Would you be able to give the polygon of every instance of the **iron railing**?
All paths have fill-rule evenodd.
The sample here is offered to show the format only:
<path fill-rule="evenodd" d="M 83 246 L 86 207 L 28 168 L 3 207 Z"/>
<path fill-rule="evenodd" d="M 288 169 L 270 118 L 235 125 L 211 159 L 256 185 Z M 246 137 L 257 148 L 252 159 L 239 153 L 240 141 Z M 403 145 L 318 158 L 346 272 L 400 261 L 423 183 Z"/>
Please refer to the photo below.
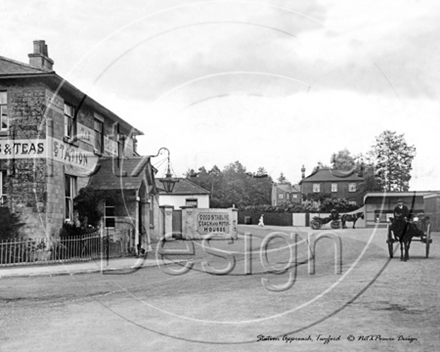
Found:
<path fill-rule="evenodd" d="M 41 238 L 35 239 L 17 239 L 0 241 L 0 266 L 7 266 L 37 264 L 46 264 L 58 262 L 72 262 L 94 260 L 94 259 L 116 257 L 126 255 L 132 252 L 129 236 L 122 236 L 119 240 L 115 241 L 111 240 L 108 236 L 101 236 L 100 232 L 96 231 L 88 234 L 73 236 L 66 236 L 56 239 Z"/>

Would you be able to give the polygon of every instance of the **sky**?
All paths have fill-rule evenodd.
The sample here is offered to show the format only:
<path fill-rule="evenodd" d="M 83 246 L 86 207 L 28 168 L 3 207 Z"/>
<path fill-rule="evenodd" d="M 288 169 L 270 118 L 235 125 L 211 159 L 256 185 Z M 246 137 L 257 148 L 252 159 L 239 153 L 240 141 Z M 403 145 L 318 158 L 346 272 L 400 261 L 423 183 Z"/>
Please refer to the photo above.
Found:
<path fill-rule="evenodd" d="M 220 167 L 239 161 L 250 173 L 262 166 L 275 181 L 282 173 L 292 184 L 300 181 L 302 164 L 308 175 L 319 162 L 330 164 L 331 154 L 347 148 L 352 154 L 367 153 L 384 129 L 403 134 L 407 143 L 416 147 L 410 190 L 440 190 L 440 161 L 437 144 L 440 134 L 440 2 L 436 0 L 255 0 L 251 1 L 189 0 L 20 0 L 0 0 L 0 55 L 27 63 L 33 40 L 45 40 L 57 74 L 64 78 L 143 132 L 144 136 L 139 137 L 139 153 L 153 156 L 162 146 L 170 149 L 173 174 L 179 178 L 189 169 Z"/>

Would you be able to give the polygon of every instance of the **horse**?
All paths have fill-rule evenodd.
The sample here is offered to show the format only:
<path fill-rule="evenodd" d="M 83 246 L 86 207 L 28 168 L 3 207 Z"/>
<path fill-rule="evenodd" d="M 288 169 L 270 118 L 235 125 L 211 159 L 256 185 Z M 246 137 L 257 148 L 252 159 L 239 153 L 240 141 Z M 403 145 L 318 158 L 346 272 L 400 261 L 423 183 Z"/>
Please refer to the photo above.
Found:
<path fill-rule="evenodd" d="M 353 222 L 353 229 L 355 229 L 355 224 L 356 222 L 359 218 L 364 219 L 364 213 L 362 212 L 358 212 L 358 213 L 351 215 L 353 214 L 344 214 L 341 216 L 342 228 L 345 229 L 347 228 L 346 224 L 347 220 L 349 222 Z"/>
<path fill-rule="evenodd" d="M 417 227 L 418 226 L 411 221 L 413 220 L 402 219 L 404 220 L 395 220 L 392 218 L 389 219 L 393 222 L 392 223 L 389 230 L 393 232 L 394 236 L 400 244 L 401 256 L 400 260 L 406 262 L 409 258 L 409 251 L 411 242 L 413 237 L 422 237 L 425 233 Z"/>

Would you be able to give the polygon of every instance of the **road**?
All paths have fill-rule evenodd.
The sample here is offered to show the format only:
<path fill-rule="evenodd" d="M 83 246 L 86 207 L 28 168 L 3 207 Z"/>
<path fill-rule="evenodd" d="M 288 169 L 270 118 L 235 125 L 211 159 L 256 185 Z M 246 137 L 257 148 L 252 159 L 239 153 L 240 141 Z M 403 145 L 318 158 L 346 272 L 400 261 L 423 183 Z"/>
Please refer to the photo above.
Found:
<path fill-rule="evenodd" d="M 145 268 L 134 273 L 120 272 L 49 277 L 11 278 L 0 280 L 0 351 L 221 351 L 287 350 L 304 351 L 370 351 L 434 351 L 440 348 L 439 275 L 439 239 L 435 235 L 430 258 L 425 259 L 425 246 L 418 242 L 411 245 L 410 260 L 405 263 L 396 258 L 390 260 L 386 249 L 384 229 L 329 230 L 313 231 L 306 229 L 241 226 L 239 232 L 252 234 L 229 243 L 225 241 L 211 241 L 211 248 L 200 248 L 200 242 L 195 242 L 196 260 L 192 269 L 182 275 L 175 275 L 175 271 L 182 270 L 182 264 Z M 318 240 L 314 253 L 315 273 L 308 261 L 309 255 L 306 239 L 311 234 L 324 234 L 328 237 Z M 174 242 L 165 248 L 182 247 L 182 243 Z M 341 261 L 333 248 L 341 249 Z M 208 261 L 202 266 L 201 257 Z M 266 248 L 261 256 L 259 248 Z M 277 231 L 285 234 L 273 235 Z"/>

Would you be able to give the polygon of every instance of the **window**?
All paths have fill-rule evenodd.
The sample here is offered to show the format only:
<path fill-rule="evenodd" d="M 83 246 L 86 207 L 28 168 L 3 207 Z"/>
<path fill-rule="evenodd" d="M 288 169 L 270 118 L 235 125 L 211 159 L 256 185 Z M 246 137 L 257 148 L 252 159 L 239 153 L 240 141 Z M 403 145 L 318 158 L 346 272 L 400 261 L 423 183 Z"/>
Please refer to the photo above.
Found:
<path fill-rule="evenodd" d="M 279 194 L 279 199 L 283 199 L 284 195 L 283 194 Z"/>
<path fill-rule="evenodd" d="M 114 228 L 115 226 L 116 219 L 115 216 L 115 206 L 114 204 L 110 202 L 106 202 L 105 205 L 105 227 L 108 228 Z"/>
<path fill-rule="evenodd" d="M 356 192 L 356 183 L 350 183 L 349 186 L 349 192 Z"/>
<path fill-rule="evenodd" d="M 337 183 L 332 183 L 331 186 L 331 192 L 337 192 Z"/>
<path fill-rule="evenodd" d="M 65 220 L 68 221 L 73 221 L 73 199 L 75 198 L 76 194 L 76 177 L 67 175 L 65 175 Z"/>
<path fill-rule="evenodd" d="M 8 120 L 7 101 L 7 92 L 0 92 L 0 131 L 4 131 L 8 130 L 9 125 Z"/>
<path fill-rule="evenodd" d="M 185 201 L 185 205 L 188 206 L 192 206 L 197 207 L 198 205 L 198 200 L 196 199 L 192 199 L 192 198 L 190 199 L 186 199 Z"/>
<path fill-rule="evenodd" d="M 64 104 L 64 119 L 65 129 L 64 133 L 65 137 L 71 138 L 75 136 L 76 135 L 76 131 L 75 114 L 74 107 L 68 104 Z"/>
<path fill-rule="evenodd" d="M 320 191 L 320 184 L 313 184 L 313 192 L 315 193 L 319 193 Z"/>
<path fill-rule="evenodd" d="M 99 119 L 95 118 L 94 123 L 95 139 L 94 146 L 96 152 L 101 153 L 103 152 L 103 121 Z"/>
<path fill-rule="evenodd" d="M 6 171 L 0 171 L 0 205 L 5 203 L 6 201 L 5 187 L 6 177 Z"/>

